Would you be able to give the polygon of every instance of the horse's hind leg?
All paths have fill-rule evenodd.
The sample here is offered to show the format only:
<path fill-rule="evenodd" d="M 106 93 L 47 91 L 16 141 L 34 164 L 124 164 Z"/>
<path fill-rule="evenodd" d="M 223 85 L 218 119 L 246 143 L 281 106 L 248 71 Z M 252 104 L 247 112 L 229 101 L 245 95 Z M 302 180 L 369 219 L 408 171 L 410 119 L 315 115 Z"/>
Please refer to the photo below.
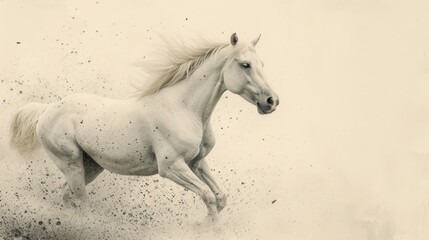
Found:
<path fill-rule="evenodd" d="M 90 156 L 85 152 L 84 151 L 82 156 L 83 160 L 83 164 L 85 181 L 85 185 L 87 185 L 93 181 L 104 169 L 98 163 L 93 160 L 91 156 Z M 71 193 L 67 182 L 65 183 L 64 183 L 62 187 L 63 191 L 63 199 L 66 201 L 71 198 Z"/>
<path fill-rule="evenodd" d="M 86 200 L 85 177 L 85 173 L 83 163 L 83 153 L 81 149 L 77 145 L 73 144 L 64 144 L 61 149 L 46 148 L 47 153 L 57 166 L 61 170 L 65 176 L 69 191 L 69 192 L 66 191 L 63 197 L 65 204 L 77 207 L 81 206 Z"/>

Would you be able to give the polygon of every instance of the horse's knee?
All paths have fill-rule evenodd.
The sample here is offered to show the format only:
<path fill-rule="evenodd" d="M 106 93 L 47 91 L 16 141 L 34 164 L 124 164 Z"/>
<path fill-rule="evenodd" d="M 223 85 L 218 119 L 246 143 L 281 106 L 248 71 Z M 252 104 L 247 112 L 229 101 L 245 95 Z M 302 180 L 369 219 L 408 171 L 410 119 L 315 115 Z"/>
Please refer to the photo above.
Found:
<path fill-rule="evenodd" d="M 168 171 L 166 169 L 162 168 L 161 167 L 158 171 L 158 173 L 161 177 L 166 178 L 168 177 Z"/>

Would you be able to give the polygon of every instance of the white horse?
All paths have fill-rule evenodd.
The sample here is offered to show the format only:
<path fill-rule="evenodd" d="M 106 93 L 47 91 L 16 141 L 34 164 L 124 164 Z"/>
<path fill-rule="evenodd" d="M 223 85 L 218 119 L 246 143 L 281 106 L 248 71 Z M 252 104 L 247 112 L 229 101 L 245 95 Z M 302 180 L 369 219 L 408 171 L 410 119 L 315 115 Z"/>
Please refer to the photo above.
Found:
<path fill-rule="evenodd" d="M 64 193 L 63 199 L 66 204 L 77 207 L 85 203 L 87 198 L 85 186 L 92 181 L 105 169 L 118 174 L 147 176 L 156 174 L 169 179 L 199 195 L 207 206 L 209 219 L 216 221 L 218 214 L 226 205 L 226 197 L 216 183 L 204 158 L 214 146 L 215 140 L 210 123 L 211 114 L 222 94 L 227 90 L 239 95 L 256 106 L 259 114 L 267 114 L 273 112 L 279 103 L 278 97 L 270 88 L 266 82 L 262 62 L 255 52 L 255 47 L 260 37 L 250 43 L 240 42 L 234 32 L 228 44 L 219 44 L 207 43 L 201 47 L 167 46 L 167 60 L 156 68 L 152 75 L 156 80 L 146 91 L 142 91 L 138 97 L 124 100 L 111 99 L 89 94 L 74 94 L 66 97 L 60 101 L 48 104 L 30 103 L 21 108 L 12 119 L 11 130 L 11 146 L 22 153 L 34 150 L 41 144 L 47 153 L 66 177 L 66 182 L 63 186 Z"/>

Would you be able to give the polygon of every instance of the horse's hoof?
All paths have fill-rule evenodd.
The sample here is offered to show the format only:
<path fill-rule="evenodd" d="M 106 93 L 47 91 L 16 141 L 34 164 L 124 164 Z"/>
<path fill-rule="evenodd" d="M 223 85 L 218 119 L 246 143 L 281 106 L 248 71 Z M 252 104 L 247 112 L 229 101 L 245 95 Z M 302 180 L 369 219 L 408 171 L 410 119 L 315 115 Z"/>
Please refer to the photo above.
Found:
<path fill-rule="evenodd" d="M 69 198 L 65 198 L 63 199 L 64 205 L 65 206 L 68 208 L 78 210 L 85 210 L 87 206 L 87 201 L 80 199 L 78 199 L 70 197 Z"/>
<path fill-rule="evenodd" d="M 203 219 L 196 222 L 196 226 L 203 227 L 208 227 L 216 225 L 219 221 L 219 219 L 217 215 L 215 216 L 211 216 L 209 215 L 204 218 Z"/>
<path fill-rule="evenodd" d="M 218 195 L 216 201 L 217 211 L 220 212 L 225 208 L 227 200 L 227 196 L 223 194 L 222 195 Z"/>

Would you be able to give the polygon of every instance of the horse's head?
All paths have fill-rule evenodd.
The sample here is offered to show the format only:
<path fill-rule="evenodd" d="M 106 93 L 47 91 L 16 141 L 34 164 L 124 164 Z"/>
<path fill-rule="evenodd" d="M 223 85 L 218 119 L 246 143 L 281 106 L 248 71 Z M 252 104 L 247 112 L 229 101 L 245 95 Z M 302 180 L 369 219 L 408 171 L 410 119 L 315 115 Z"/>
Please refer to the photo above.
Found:
<path fill-rule="evenodd" d="M 226 88 L 230 91 L 241 96 L 249 102 L 257 106 L 258 112 L 261 114 L 268 114 L 273 112 L 279 103 L 279 99 L 277 95 L 270 87 L 266 81 L 263 69 L 263 63 L 256 53 L 255 48 L 256 45 L 259 40 L 260 36 L 250 43 L 239 43 L 237 35 L 234 33 L 231 37 L 231 46 L 233 54 L 231 56 L 225 64 L 223 69 L 224 83 Z"/>

